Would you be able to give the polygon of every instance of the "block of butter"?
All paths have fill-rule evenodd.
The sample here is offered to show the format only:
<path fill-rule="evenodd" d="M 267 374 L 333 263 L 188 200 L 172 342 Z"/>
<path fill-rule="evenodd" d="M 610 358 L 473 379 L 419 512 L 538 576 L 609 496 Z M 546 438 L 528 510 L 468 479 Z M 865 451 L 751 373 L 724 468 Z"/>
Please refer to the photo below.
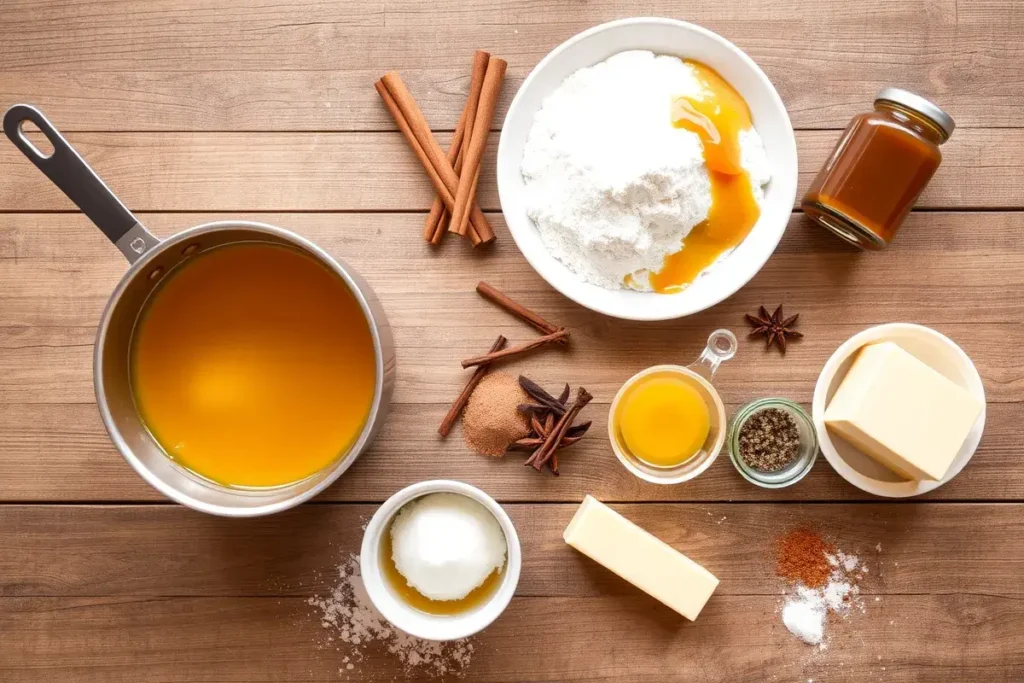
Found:
<path fill-rule="evenodd" d="M 565 542 L 690 620 L 695 620 L 718 585 L 718 579 L 704 568 L 673 548 L 623 517 L 588 494 L 563 534 Z"/>
<path fill-rule="evenodd" d="M 912 480 L 942 480 L 983 408 L 983 402 L 891 341 L 867 345 L 862 348 L 825 411 L 824 422 L 830 430 L 859 448 L 864 453 L 895 472 Z"/>

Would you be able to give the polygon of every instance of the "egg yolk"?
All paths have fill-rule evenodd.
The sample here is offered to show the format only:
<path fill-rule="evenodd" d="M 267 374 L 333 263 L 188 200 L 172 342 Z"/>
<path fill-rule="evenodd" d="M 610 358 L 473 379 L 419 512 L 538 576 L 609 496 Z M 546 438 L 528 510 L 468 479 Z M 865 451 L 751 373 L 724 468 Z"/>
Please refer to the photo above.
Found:
<path fill-rule="evenodd" d="M 753 127 L 748 105 L 737 91 L 714 70 L 700 62 L 686 61 L 695 71 L 701 84 L 701 94 L 697 97 L 681 96 L 672 103 L 671 114 L 673 125 L 697 134 L 702 142 L 705 161 L 710 174 L 712 203 L 707 219 L 696 226 L 683 241 L 682 250 L 667 257 L 660 272 L 650 275 L 650 285 L 656 292 L 669 293 L 682 290 L 726 251 L 740 244 L 761 216 L 749 176 L 741 164 L 740 132 Z"/>
<path fill-rule="evenodd" d="M 643 462 L 656 467 L 672 467 L 683 463 L 699 452 L 707 439 L 710 429 L 710 415 L 706 402 L 699 392 L 684 379 L 674 376 L 655 375 L 640 380 L 623 399 L 618 412 L 619 433 L 627 450 Z"/>

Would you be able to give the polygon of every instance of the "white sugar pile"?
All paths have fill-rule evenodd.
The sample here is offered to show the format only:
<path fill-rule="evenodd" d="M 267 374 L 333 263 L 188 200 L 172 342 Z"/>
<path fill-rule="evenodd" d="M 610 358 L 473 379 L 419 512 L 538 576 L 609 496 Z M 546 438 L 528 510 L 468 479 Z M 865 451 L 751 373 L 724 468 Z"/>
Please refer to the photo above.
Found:
<path fill-rule="evenodd" d="M 795 592 L 787 596 L 782 611 L 783 623 L 791 633 L 806 643 L 825 648 L 826 627 L 829 613 L 845 618 L 852 606 L 856 605 L 863 611 L 864 607 L 856 581 L 868 571 L 857 556 L 839 552 L 825 555 L 832 570 L 828 581 L 824 586 L 814 589 L 797 585 Z"/>
<path fill-rule="evenodd" d="M 413 637 L 393 627 L 373 606 L 366 592 L 360 574 L 359 555 L 351 554 L 347 560 L 338 566 L 339 579 L 327 596 L 315 596 L 307 600 L 308 604 L 318 610 L 323 628 L 333 631 L 327 640 L 344 654 L 340 673 L 358 676 L 360 663 L 366 661 L 372 652 L 383 652 L 395 658 L 408 675 L 461 676 L 470 662 L 474 648 L 469 639 L 446 642 L 427 641 Z"/>
<path fill-rule="evenodd" d="M 504 534 L 496 518 L 481 504 L 461 494 L 449 493 L 433 493 L 405 505 L 398 514 L 391 528 L 394 561 L 397 569 L 411 586 L 431 600 L 459 600 L 484 583 L 490 575 L 505 565 L 507 544 Z"/>

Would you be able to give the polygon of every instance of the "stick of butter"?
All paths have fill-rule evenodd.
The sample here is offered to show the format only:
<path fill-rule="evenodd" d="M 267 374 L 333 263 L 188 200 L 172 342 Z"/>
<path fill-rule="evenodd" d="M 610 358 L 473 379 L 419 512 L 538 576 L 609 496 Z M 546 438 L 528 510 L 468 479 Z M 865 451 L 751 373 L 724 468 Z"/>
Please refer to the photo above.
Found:
<path fill-rule="evenodd" d="M 829 429 L 857 447 L 864 453 L 900 475 L 913 480 L 942 480 L 958 453 L 984 407 L 974 396 L 894 343 L 884 342 L 867 345 L 862 348 L 825 411 L 824 422 Z"/>
<path fill-rule="evenodd" d="M 718 585 L 718 579 L 706 569 L 643 529 L 634 524 L 588 494 L 563 534 L 565 542 L 690 620 L 695 620 Z"/>

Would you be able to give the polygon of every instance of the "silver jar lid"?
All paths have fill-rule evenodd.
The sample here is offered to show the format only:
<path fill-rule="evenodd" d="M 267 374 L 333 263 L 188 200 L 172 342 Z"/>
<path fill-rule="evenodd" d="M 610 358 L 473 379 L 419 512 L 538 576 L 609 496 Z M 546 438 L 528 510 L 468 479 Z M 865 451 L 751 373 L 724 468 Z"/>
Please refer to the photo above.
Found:
<path fill-rule="evenodd" d="M 882 101 L 891 102 L 917 112 L 932 121 L 943 130 L 947 139 L 951 136 L 955 127 L 955 123 L 951 116 L 927 99 L 905 90 L 893 87 L 883 88 L 877 95 L 874 102 Z"/>

